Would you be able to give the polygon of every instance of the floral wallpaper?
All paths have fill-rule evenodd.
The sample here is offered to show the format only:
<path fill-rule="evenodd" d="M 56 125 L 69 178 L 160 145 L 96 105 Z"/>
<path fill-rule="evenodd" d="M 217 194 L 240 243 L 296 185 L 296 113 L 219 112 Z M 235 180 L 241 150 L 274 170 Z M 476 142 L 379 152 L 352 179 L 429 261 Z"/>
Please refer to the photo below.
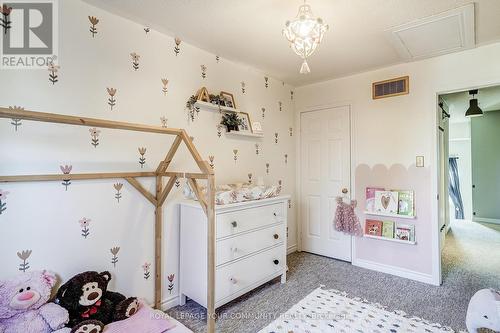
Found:
<path fill-rule="evenodd" d="M 293 87 L 269 75 L 225 59 L 223 54 L 212 54 L 181 41 L 183 36 L 166 36 L 144 25 L 133 23 L 80 1 L 60 2 L 60 26 L 66 30 L 59 39 L 60 55 L 40 74 L 36 71 L 7 71 L 0 76 L 0 90 L 3 94 L 2 105 L 34 111 L 57 113 L 185 129 L 201 154 L 215 171 L 217 184 L 237 182 L 281 184 L 284 193 L 295 195 L 295 176 Z M 83 181 L 70 178 L 71 174 L 93 172 L 152 171 L 165 156 L 173 139 L 158 135 L 29 122 L 18 119 L 0 119 L 0 149 L 2 153 L 2 174 L 64 174 L 69 178 L 55 182 L 17 183 L 0 184 L 0 225 L 13 225 L 0 233 L 0 250 L 7 258 L 0 271 L 0 278 L 33 269 L 49 269 L 58 273 L 64 280 L 86 269 L 107 269 L 121 278 L 112 280 L 113 289 L 153 300 L 154 260 L 154 245 L 152 241 L 154 230 L 154 210 L 150 203 L 123 179 Z M 260 122 L 264 132 L 263 138 L 243 138 L 227 135 L 218 112 L 196 107 L 191 113 L 186 110 L 186 101 L 202 87 L 206 87 L 210 95 L 225 91 L 232 94 L 239 109 L 249 114 L 252 122 Z M 185 179 L 177 179 L 164 208 L 164 227 L 166 234 L 164 248 L 164 298 L 171 306 L 177 298 L 178 252 L 175 200 L 182 197 Z M 197 169 L 187 157 L 185 148 L 179 148 L 179 158 L 172 161 L 171 170 Z M 290 200 L 289 211 L 290 246 L 296 245 L 295 212 Z M 2 8 L 2 28 L 10 29 L 8 9 Z M 154 193 L 154 180 L 138 178 L 145 188 Z"/>

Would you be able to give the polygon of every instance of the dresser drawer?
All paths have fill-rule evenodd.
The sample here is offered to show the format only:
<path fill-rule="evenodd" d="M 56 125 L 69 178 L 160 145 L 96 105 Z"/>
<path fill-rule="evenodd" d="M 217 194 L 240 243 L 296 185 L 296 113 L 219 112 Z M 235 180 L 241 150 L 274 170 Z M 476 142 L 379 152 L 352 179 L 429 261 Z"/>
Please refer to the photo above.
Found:
<path fill-rule="evenodd" d="M 219 301 L 229 296 L 258 282 L 275 273 L 284 272 L 286 264 L 284 244 L 255 255 L 222 267 L 217 268 L 216 275 L 216 301 Z"/>
<path fill-rule="evenodd" d="M 283 221 L 284 212 L 283 211 L 283 204 L 272 204 L 253 208 L 249 208 L 231 212 L 217 214 L 216 221 L 216 234 L 217 238 L 221 238 L 237 234 L 243 232 L 273 224 Z"/>
<path fill-rule="evenodd" d="M 284 239 L 286 236 L 285 224 L 283 222 L 282 224 L 251 232 L 218 241 L 216 253 L 217 255 L 216 264 L 221 265 L 231 261 L 281 243 L 283 243 Z"/>

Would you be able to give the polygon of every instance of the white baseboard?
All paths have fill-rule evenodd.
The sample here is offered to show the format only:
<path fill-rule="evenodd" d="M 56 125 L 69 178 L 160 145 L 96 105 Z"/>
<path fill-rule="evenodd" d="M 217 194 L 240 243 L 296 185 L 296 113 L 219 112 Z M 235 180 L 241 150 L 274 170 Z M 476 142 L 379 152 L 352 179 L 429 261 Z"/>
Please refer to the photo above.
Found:
<path fill-rule="evenodd" d="M 180 304 L 179 299 L 179 295 L 175 295 L 166 299 L 161 302 L 161 308 L 164 312 L 165 311 Z"/>
<path fill-rule="evenodd" d="M 292 245 L 288 246 L 287 250 L 287 254 L 291 254 L 292 253 L 297 252 L 297 245 L 295 244 L 296 245 Z"/>
<path fill-rule="evenodd" d="M 500 224 L 500 219 L 483 218 L 479 217 L 473 217 L 473 221 L 476 222 L 487 223 L 496 224 Z"/>
<path fill-rule="evenodd" d="M 409 279 L 429 284 L 436 285 L 436 284 L 431 274 L 425 274 L 418 272 L 402 268 L 389 265 L 382 264 L 371 261 L 360 259 L 354 259 L 352 264 L 359 267 L 368 269 Z"/>

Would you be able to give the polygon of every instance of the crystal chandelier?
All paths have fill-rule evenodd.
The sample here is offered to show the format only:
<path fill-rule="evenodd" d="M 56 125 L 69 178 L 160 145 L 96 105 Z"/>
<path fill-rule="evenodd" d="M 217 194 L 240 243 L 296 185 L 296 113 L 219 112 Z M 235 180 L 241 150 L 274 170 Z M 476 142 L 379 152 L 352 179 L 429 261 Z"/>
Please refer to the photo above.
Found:
<path fill-rule="evenodd" d="M 300 72 L 302 74 L 310 73 L 310 69 L 307 62 L 307 58 L 313 53 L 322 40 L 325 32 L 328 28 L 328 25 L 324 24 L 321 18 L 315 18 L 309 5 L 304 2 L 304 4 L 300 6 L 296 18 L 291 21 L 287 21 L 285 27 L 282 32 L 290 43 L 290 46 L 296 54 L 300 56 L 304 60 L 301 67 Z"/>

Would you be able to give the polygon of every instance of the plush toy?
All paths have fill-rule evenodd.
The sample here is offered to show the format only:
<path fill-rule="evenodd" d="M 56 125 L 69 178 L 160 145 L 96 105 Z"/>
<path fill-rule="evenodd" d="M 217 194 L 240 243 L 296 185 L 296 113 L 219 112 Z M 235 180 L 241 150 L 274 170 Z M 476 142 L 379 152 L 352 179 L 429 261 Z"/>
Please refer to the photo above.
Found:
<path fill-rule="evenodd" d="M 107 271 L 100 273 L 92 271 L 88 271 L 75 276 L 59 288 L 57 293 L 56 302 L 69 311 L 69 327 L 73 328 L 72 332 L 79 333 L 98 333 L 102 331 L 104 326 L 112 322 L 122 320 L 131 316 L 137 312 L 139 307 L 139 302 L 135 297 L 127 298 L 120 293 L 112 292 L 107 290 L 108 284 L 111 279 L 111 274 Z"/>
<path fill-rule="evenodd" d="M 477 333 L 479 328 L 486 328 L 497 332 L 500 331 L 500 292 L 492 289 L 482 289 L 474 294 L 469 303 L 466 318 L 466 322 L 467 328 L 470 333 Z"/>
<path fill-rule="evenodd" d="M 12 279 L 4 281 L 0 281 L 0 333 L 48 333 L 52 332 L 65 333 L 70 333 L 70 328 L 64 328 L 69 319 L 68 311 L 62 307 L 54 303 L 47 303 L 50 298 L 52 289 L 56 282 L 56 278 L 53 273 L 46 271 L 36 271 L 20 274 Z"/>

